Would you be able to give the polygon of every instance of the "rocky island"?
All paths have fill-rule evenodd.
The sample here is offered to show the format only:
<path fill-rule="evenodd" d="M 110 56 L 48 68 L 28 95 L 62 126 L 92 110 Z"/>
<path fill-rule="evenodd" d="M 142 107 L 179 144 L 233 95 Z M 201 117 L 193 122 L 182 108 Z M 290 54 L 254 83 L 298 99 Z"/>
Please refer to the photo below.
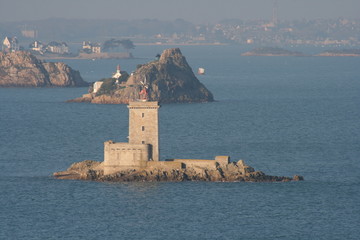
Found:
<path fill-rule="evenodd" d="M 66 171 L 63 171 L 54 173 L 54 177 L 58 179 L 83 180 L 118 182 L 151 182 L 166 181 L 171 182 L 194 181 L 234 182 L 278 182 L 301 181 L 305 179 L 302 176 L 298 175 L 291 177 L 267 175 L 261 171 L 256 171 L 251 167 L 246 165 L 242 159 L 237 162 L 231 162 L 225 165 L 216 164 L 211 168 L 195 166 L 194 167 L 178 168 L 171 168 L 163 166 L 157 166 L 140 169 L 131 169 L 123 170 L 110 174 L 104 174 L 104 167 L 103 162 L 85 160 L 85 161 L 72 164 Z"/>
<path fill-rule="evenodd" d="M 123 71 L 118 70 L 119 75 L 112 78 L 106 79 L 94 83 L 94 86 L 90 89 L 89 93 L 68 102 L 86 102 L 106 104 L 126 104 L 133 100 L 137 99 L 142 88 L 145 86 L 149 93 L 147 97 L 148 101 L 158 101 L 162 103 L 179 103 L 202 102 L 209 102 L 214 101 L 213 95 L 196 77 L 193 71 L 182 54 L 179 48 L 165 49 L 159 59 L 142 65 L 138 65 L 137 69 L 133 73 L 129 74 Z"/>
<path fill-rule="evenodd" d="M 88 86 L 89 84 L 82 79 L 79 72 L 74 70 L 67 65 L 61 62 L 45 62 L 38 60 L 35 56 L 28 52 L 24 51 L 17 51 L 19 52 L 5 53 L 0 52 L 0 87 L 73 87 Z"/>
<path fill-rule="evenodd" d="M 243 56 L 304 56 L 304 54 L 300 52 L 295 51 L 291 51 L 280 48 L 272 47 L 265 47 L 261 48 L 257 48 L 245 53 L 241 54 Z"/>
<path fill-rule="evenodd" d="M 172 159 L 160 160 L 159 143 L 158 109 L 161 107 L 156 101 L 147 101 L 145 97 L 129 103 L 129 129 L 128 142 L 115 142 L 111 140 L 104 142 L 104 161 L 100 162 L 87 160 L 77 163 L 72 164 L 67 170 L 54 173 L 54 177 L 60 179 L 69 179 L 120 182 L 137 181 L 208 181 L 231 182 L 245 181 L 248 182 L 261 182 L 296 181 L 303 180 L 302 176 L 295 175 L 294 177 L 273 176 L 267 175 L 260 171 L 256 171 L 242 160 L 235 162 L 231 162 L 229 156 L 216 156 L 214 160 L 196 159 Z"/>

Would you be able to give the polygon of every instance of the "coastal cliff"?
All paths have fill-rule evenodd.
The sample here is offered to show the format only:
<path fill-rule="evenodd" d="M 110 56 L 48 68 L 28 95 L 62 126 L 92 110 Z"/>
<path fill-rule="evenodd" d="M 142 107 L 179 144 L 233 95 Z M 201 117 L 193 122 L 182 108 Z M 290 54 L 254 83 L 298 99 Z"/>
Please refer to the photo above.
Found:
<path fill-rule="evenodd" d="M 132 181 L 137 182 L 146 182 L 167 181 L 171 182 L 194 181 L 234 182 L 277 182 L 300 181 L 305 179 L 302 176 L 296 175 L 294 177 L 274 176 L 267 175 L 261 171 L 255 171 L 253 167 L 247 166 L 241 159 L 237 162 L 232 162 L 225 165 L 218 164 L 215 169 L 213 168 L 189 167 L 176 169 L 157 167 L 144 168 L 139 170 L 129 169 L 112 174 L 104 175 L 103 167 L 103 163 L 89 160 L 85 160 L 85 161 L 72 164 L 66 171 L 58 172 L 54 173 L 53 176 L 58 179 L 86 180 L 116 182 L 128 182 Z"/>
<path fill-rule="evenodd" d="M 104 84 L 101 88 L 109 88 L 105 90 L 101 89 L 97 94 L 86 94 L 82 97 L 74 99 L 69 102 L 82 102 L 118 104 L 126 104 L 133 100 L 139 98 L 139 93 L 143 87 L 141 82 L 146 82 L 148 87 L 148 101 L 158 101 L 161 103 L 178 103 L 201 102 L 209 102 L 214 101 L 213 95 L 196 77 L 179 48 L 172 49 L 166 49 L 161 55 L 159 59 L 139 66 L 128 78 L 116 84 L 115 80 L 109 84 Z"/>
<path fill-rule="evenodd" d="M 83 80 L 79 72 L 74 70 L 70 67 L 62 62 L 43 62 L 37 59 L 35 56 L 28 52 L 24 51 L 18 51 L 20 52 L 8 53 L 0 53 L 0 87 L 73 87 L 88 86 L 88 83 Z"/>

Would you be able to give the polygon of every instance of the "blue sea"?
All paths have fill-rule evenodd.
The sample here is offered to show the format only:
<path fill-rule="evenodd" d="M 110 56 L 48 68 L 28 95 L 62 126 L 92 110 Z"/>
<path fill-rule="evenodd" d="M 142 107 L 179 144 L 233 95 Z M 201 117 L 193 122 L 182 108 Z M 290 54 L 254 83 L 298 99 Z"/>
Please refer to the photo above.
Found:
<path fill-rule="evenodd" d="M 0 239 L 355 239 L 360 237 L 360 58 L 348 57 L 248 57 L 239 55 L 248 49 L 232 46 L 180 46 L 181 50 L 194 71 L 200 67 L 205 68 L 207 74 L 197 77 L 214 95 L 216 102 L 193 104 L 164 104 L 160 109 L 160 130 L 161 158 L 197 158 L 212 159 L 217 155 L 230 155 L 233 162 L 242 159 L 249 165 L 268 174 L 283 176 L 303 175 L 306 181 L 281 183 L 229 183 L 207 182 L 153 183 L 111 183 L 54 179 L 51 173 L 67 169 L 73 162 L 89 159 L 102 161 L 104 140 L 125 141 L 128 134 L 128 108 L 124 105 L 101 105 L 82 103 L 65 103 L 66 100 L 78 97 L 87 92 L 87 88 L 4 88 L 0 89 Z M 162 46 L 137 46 L 134 52 L 135 59 L 89 60 L 63 60 L 72 67 L 80 71 L 85 80 L 91 82 L 111 75 L 119 63 L 124 71 L 132 72 L 136 65 L 150 61 L 166 47 Z M 302 49 L 310 52 L 324 49 Z"/>

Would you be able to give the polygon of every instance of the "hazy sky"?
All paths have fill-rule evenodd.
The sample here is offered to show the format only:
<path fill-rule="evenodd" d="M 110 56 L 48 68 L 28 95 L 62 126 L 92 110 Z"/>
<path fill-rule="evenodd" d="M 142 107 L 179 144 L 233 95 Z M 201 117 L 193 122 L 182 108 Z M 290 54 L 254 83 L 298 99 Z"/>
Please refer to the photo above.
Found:
<path fill-rule="evenodd" d="M 100 18 L 123 19 L 140 19 L 147 18 L 163 20 L 172 20 L 180 18 L 197 23 L 215 22 L 222 19 L 232 18 L 249 19 L 271 19 L 272 15 L 272 10 L 275 0 L 0 0 L 0 21 L 10 21 L 33 20 L 52 18 L 67 18 L 96 19 Z M 335 18 L 339 17 L 354 18 L 360 18 L 360 0 L 277 0 L 278 4 L 278 18 L 288 20 L 296 19 Z"/>

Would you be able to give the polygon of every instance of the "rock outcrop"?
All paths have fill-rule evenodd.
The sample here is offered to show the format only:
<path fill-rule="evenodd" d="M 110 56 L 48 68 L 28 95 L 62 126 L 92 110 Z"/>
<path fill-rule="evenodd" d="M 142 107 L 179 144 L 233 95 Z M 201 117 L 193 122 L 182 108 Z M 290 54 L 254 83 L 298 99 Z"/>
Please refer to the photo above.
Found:
<path fill-rule="evenodd" d="M 46 63 L 39 60 L 33 55 L 31 53 L 23 51 L 11 53 L 0 53 L 0 87 L 65 87 L 88 86 L 89 84 L 82 79 L 79 72 L 74 70 L 67 65 L 61 62 L 55 62 L 57 63 L 50 62 Z"/>
<path fill-rule="evenodd" d="M 153 101 L 158 101 L 161 103 L 178 103 L 201 102 L 210 102 L 214 100 L 212 93 L 198 80 L 182 54 L 179 48 L 166 49 L 161 55 L 159 59 L 142 65 L 139 65 L 137 69 L 126 81 L 119 84 L 114 83 L 112 89 L 105 94 L 87 94 L 82 97 L 69 101 L 74 102 L 82 102 L 118 104 L 127 104 L 128 102 L 139 98 L 139 93 L 142 87 L 142 82 L 146 81 L 148 85 L 148 100 Z"/>
<path fill-rule="evenodd" d="M 259 171 L 255 171 L 252 167 L 244 165 L 243 161 L 241 160 L 236 163 L 232 162 L 224 166 L 219 165 L 214 169 L 202 168 L 194 167 L 178 169 L 154 168 L 148 168 L 139 170 L 131 169 L 122 171 L 109 175 L 104 175 L 102 168 L 102 164 L 103 163 L 89 160 L 85 160 L 85 161 L 73 164 L 65 171 L 54 173 L 54 177 L 60 179 L 87 180 L 117 182 L 143 182 L 166 181 L 172 182 L 191 181 L 206 181 L 229 182 L 278 182 L 299 181 L 304 180 L 302 176 L 296 175 L 293 178 L 280 176 L 271 176 Z"/>

